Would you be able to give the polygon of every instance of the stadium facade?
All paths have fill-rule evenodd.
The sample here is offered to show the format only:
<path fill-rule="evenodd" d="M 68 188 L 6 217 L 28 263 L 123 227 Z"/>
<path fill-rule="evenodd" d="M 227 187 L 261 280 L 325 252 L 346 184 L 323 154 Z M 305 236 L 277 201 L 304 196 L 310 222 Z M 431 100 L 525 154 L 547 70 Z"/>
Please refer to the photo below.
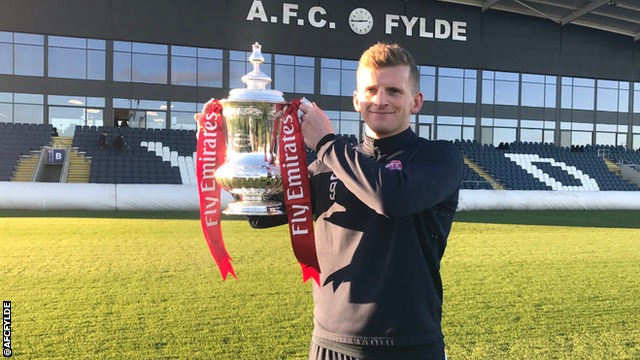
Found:
<path fill-rule="evenodd" d="M 44 1 L 4 0 L 0 14 L 0 122 L 53 124 L 61 135 L 71 136 L 76 125 L 113 126 L 126 119 L 133 128 L 195 129 L 193 116 L 209 98 L 225 98 L 231 88 L 244 87 L 240 79 L 253 66 L 247 62 L 253 42 L 261 43 L 267 63 L 260 68 L 274 79 L 271 87 L 283 91 L 287 99 L 306 97 L 317 102 L 331 118 L 337 133 L 362 135 L 363 122 L 351 105 L 358 56 L 376 41 L 397 42 L 411 51 L 420 67 L 424 106 L 411 122 L 418 135 L 429 139 L 472 140 L 493 145 L 515 141 L 552 143 L 561 146 L 599 144 L 640 148 L 640 43 L 633 36 L 571 23 L 563 25 L 539 12 L 534 16 L 450 2 L 424 0 L 321 1 L 263 0 L 153 1 L 91 0 Z M 633 4 L 633 0 L 584 1 L 587 6 L 597 2 L 602 6 Z M 534 1 L 519 1 L 535 11 Z"/>

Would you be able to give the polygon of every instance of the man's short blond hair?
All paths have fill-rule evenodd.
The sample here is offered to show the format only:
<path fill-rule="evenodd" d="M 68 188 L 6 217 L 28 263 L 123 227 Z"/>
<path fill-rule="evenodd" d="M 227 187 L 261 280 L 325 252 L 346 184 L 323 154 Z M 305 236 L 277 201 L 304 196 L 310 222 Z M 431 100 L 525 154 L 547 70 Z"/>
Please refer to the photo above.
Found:
<path fill-rule="evenodd" d="M 372 46 L 363 53 L 359 61 L 359 69 L 363 67 L 373 69 L 398 66 L 409 66 L 410 70 L 409 79 L 412 91 L 415 93 L 419 92 L 419 88 L 420 74 L 418 68 L 414 59 L 408 51 L 396 44 L 387 44 L 379 42 Z"/>

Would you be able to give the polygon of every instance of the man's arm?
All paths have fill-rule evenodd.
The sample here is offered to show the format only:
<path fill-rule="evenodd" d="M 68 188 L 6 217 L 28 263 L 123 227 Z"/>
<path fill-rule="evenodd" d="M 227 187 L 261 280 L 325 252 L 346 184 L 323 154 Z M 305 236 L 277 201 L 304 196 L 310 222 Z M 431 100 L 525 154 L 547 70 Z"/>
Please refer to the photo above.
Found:
<path fill-rule="evenodd" d="M 462 177 L 463 165 L 461 152 L 450 142 L 433 142 L 425 146 L 400 170 L 389 170 L 379 163 L 354 150 L 346 141 L 340 138 L 335 138 L 322 145 L 318 152 L 318 159 L 328 166 L 350 191 L 371 208 L 378 213 L 389 218 L 407 216 L 429 208 L 443 201 L 452 195 L 458 188 Z"/>

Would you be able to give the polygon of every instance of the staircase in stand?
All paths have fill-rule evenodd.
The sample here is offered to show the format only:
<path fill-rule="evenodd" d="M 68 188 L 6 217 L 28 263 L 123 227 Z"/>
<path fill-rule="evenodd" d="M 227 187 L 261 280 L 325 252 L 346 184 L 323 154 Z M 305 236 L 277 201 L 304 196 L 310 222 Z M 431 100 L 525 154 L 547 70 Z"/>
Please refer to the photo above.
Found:
<path fill-rule="evenodd" d="M 91 166 L 91 164 L 84 155 L 79 153 L 77 149 L 72 149 L 73 137 L 52 137 L 52 148 L 63 148 L 68 150 L 67 153 L 70 162 L 69 171 L 67 179 L 67 183 L 88 183 Z"/>
<path fill-rule="evenodd" d="M 17 166 L 14 172 L 12 179 L 13 182 L 32 182 L 34 175 L 40 156 L 38 151 L 32 151 L 30 155 L 21 155 Z"/>
<path fill-rule="evenodd" d="M 462 154 L 463 156 L 463 161 L 472 169 L 477 172 L 480 176 L 481 177 L 490 183 L 494 190 L 504 190 L 502 184 L 485 172 L 466 156 L 466 154 Z"/>
<path fill-rule="evenodd" d="M 67 179 L 67 183 L 88 183 L 90 174 L 91 167 L 91 163 L 87 160 L 85 156 L 80 154 L 77 150 L 73 150 L 68 153 L 70 164 L 69 171 Z"/>

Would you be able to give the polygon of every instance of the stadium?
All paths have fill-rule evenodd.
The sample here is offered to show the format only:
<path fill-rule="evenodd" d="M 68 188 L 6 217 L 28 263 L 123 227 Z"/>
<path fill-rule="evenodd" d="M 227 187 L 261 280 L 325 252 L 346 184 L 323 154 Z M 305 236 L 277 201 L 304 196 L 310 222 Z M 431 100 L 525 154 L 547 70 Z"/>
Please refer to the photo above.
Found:
<path fill-rule="evenodd" d="M 450 359 L 640 359 L 640 324 L 634 316 L 638 311 L 640 193 L 640 5 L 635 0 L 440 0 L 297 2 L 253 0 L 223 1 L 7 1 L 0 6 L 0 242 L 3 260 L 2 300 L 13 302 L 13 353 L 17 358 L 258 359 L 303 359 L 308 349 L 312 307 L 309 284 L 301 284 L 285 229 L 277 228 L 257 234 L 244 223 L 228 217 L 222 226 L 241 281 L 221 281 L 199 228 L 194 116 L 210 98 L 225 99 L 231 89 L 244 88 L 241 77 L 251 70 L 251 44 L 261 43 L 265 62 L 261 68 L 273 80 L 269 87 L 283 92 L 286 100 L 305 98 L 315 101 L 330 117 L 334 130 L 355 145 L 363 140 L 364 122 L 352 105 L 358 59 L 362 51 L 378 41 L 399 43 L 413 54 L 419 66 L 424 105 L 411 119 L 411 127 L 421 138 L 452 141 L 464 156 L 465 166 L 456 221 L 442 270 L 446 285 L 444 330 Z M 123 134 L 126 144 L 120 151 L 111 142 Z M 105 132 L 107 147 L 98 143 Z"/>

